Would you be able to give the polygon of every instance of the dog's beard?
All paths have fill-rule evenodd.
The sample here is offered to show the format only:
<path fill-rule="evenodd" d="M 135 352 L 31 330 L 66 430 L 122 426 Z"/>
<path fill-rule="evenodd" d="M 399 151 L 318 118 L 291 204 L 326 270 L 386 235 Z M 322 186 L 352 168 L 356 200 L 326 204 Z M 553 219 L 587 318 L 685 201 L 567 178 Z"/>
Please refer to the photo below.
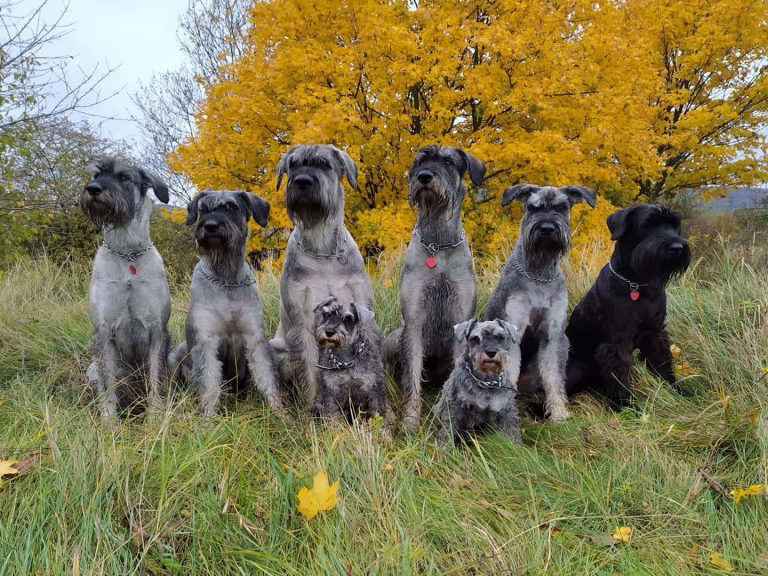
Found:
<path fill-rule="evenodd" d="M 246 234 L 240 229 L 229 223 L 223 225 L 213 234 L 206 232 L 201 221 L 196 230 L 195 239 L 199 253 L 208 260 L 213 268 L 220 269 L 227 268 L 238 269 L 244 254 L 246 239 Z"/>
<path fill-rule="evenodd" d="M 639 243 L 632 252 L 631 261 L 632 279 L 641 282 L 657 282 L 665 285 L 674 278 L 686 271 L 690 263 L 691 256 L 689 247 L 685 244 L 682 252 L 676 255 L 670 252 L 666 247 L 670 241 L 664 239 L 651 237 Z"/>
<path fill-rule="evenodd" d="M 417 180 L 410 186 L 409 203 L 413 206 L 418 206 L 420 217 L 426 220 L 431 220 L 445 213 L 451 206 L 450 199 L 443 186 L 438 184 L 439 180 L 434 180 L 426 185 L 421 185 Z"/>
<path fill-rule="evenodd" d="M 339 351 L 346 349 L 348 346 L 348 342 L 347 335 L 339 331 L 335 332 L 333 336 L 326 336 L 324 327 L 320 326 L 316 331 L 315 336 L 318 346 L 322 349 L 329 349 Z"/>
<path fill-rule="evenodd" d="M 493 358 L 488 358 L 481 354 L 475 354 L 472 359 L 472 363 L 473 371 L 479 376 L 496 377 L 504 370 L 504 360 L 502 356 L 498 355 Z"/>
<path fill-rule="evenodd" d="M 129 202 L 123 195 L 107 189 L 97 196 L 92 196 L 88 191 L 83 191 L 80 197 L 80 204 L 81 208 L 88 218 L 96 225 L 102 227 L 106 225 L 121 227 L 126 225 L 133 220 L 135 213 L 135 208 L 132 201 Z"/>
<path fill-rule="evenodd" d="M 570 230 L 565 229 L 561 224 L 555 224 L 555 230 L 552 234 L 548 235 L 541 234 L 538 228 L 534 226 L 524 226 L 523 242 L 524 240 L 526 264 L 535 269 L 543 268 L 552 263 L 553 260 L 558 260 L 568 254 L 571 244 Z"/>
<path fill-rule="evenodd" d="M 331 196 L 322 192 L 317 186 L 313 186 L 307 189 L 300 189 L 290 184 L 287 189 L 286 200 L 286 204 L 289 215 L 294 222 L 300 223 L 309 228 L 313 227 L 326 221 L 328 217 L 338 211 L 338 207 Z"/>

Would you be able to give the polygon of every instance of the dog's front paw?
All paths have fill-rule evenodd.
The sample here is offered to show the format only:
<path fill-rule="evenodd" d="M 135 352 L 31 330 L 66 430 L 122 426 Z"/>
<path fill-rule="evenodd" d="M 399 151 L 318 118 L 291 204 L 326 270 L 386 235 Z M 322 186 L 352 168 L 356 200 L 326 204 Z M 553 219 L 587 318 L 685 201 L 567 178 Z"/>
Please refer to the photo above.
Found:
<path fill-rule="evenodd" d="M 420 423 L 420 419 L 419 415 L 414 415 L 410 414 L 403 417 L 403 426 L 405 429 L 413 432 L 418 431 Z"/>
<path fill-rule="evenodd" d="M 568 409 L 564 406 L 555 406 L 557 407 L 552 407 L 549 411 L 548 417 L 551 422 L 559 422 L 564 421 L 570 418 L 570 413 Z"/>

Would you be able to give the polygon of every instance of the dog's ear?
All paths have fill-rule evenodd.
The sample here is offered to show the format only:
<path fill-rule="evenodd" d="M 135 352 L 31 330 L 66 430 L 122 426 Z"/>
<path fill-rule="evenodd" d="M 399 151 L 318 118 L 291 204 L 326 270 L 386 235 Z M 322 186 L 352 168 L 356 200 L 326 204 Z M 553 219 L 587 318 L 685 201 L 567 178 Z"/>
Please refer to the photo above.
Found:
<path fill-rule="evenodd" d="M 294 151 L 300 147 L 300 145 L 294 146 L 282 155 L 278 163 L 277 170 L 276 191 L 279 191 L 281 184 L 283 176 L 288 170 L 288 165 L 291 155 Z"/>
<path fill-rule="evenodd" d="M 146 170 L 139 168 L 138 170 L 141 180 L 141 187 L 142 193 L 146 193 L 148 188 L 152 188 L 155 195 L 162 203 L 169 203 L 169 191 L 167 185 L 162 180 L 152 173 Z"/>
<path fill-rule="evenodd" d="M 515 200 L 525 203 L 530 196 L 532 194 L 540 190 L 540 187 L 535 185 L 522 183 L 524 184 L 518 184 L 505 189 L 502 198 L 502 206 L 506 206 L 511 202 Z"/>
<path fill-rule="evenodd" d="M 593 209 L 596 205 L 597 195 L 596 191 L 592 190 L 592 189 L 580 186 L 566 186 L 559 189 L 567 195 L 570 201 L 571 205 L 584 201 Z"/>
<path fill-rule="evenodd" d="M 486 171 L 485 165 L 475 157 L 461 150 L 459 150 L 465 161 L 472 183 L 479 187 L 483 182 Z"/>
<path fill-rule="evenodd" d="M 343 172 L 344 173 L 352 188 L 357 191 L 359 190 L 357 181 L 358 171 L 357 165 L 347 153 L 334 148 L 334 152 L 341 167 Z"/>
<path fill-rule="evenodd" d="M 354 302 L 350 304 L 350 307 L 360 323 L 361 324 L 366 324 L 373 320 L 374 316 L 374 312 L 365 306 L 363 305 L 358 305 Z"/>
<path fill-rule="evenodd" d="M 607 225 L 611 234 L 611 240 L 616 241 L 623 237 L 630 225 L 629 219 L 637 207 L 633 206 L 628 208 L 623 209 L 612 214 L 607 219 Z"/>
<path fill-rule="evenodd" d="M 336 297 L 334 296 L 329 296 L 314 306 L 316 307 L 313 308 L 313 312 L 317 312 L 320 309 L 336 301 Z"/>
<path fill-rule="evenodd" d="M 496 321 L 499 325 L 508 335 L 511 340 L 516 343 L 519 343 L 519 338 L 518 336 L 519 332 L 517 326 L 506 321 L 502 319 L 496 319 Z"/>
<path fill-rule="evenodd" d="M 454 335 L 457 342 L 461 342 L 465 341 L 467 337 L 477 322 L 476 318 L 462 323 L 457 324 L 453 327 L 454 331 Z"/>
<path fill-rule="evenodd" d="M 251 216 L 253 217 L 254 221 L 262 227 L 266 227 L 270 211 L 270 205 L 268 201 L 254 194 L 246 192 L 239 192 L 246 205 Z"/>
<path fill-rule="evenodd" d="M 198 204 L 200 199 L 208 193 L 208 190 L 202 192 L 195 197 L 188 203 L 187 207 L 188 215 L 185 221 L 185 225 L 192 225 L 196 223 L 198 218 Z"/>

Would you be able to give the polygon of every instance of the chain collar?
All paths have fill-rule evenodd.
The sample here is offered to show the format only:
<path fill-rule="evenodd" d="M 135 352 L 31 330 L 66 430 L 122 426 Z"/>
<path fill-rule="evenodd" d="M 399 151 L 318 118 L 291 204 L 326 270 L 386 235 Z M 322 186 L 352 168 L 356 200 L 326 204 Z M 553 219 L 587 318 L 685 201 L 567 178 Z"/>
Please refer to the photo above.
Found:
<path fill-rule="evenodd" d="M 253 285 L 256 281 L 249 266 L 248 270 L 248 274 L 246 278 L 239 282 L 233 283 L 227 283 L 217 278 L 210 272 L 206 270 L 202 262 L 201 261 L 199 268 L 200 271 L 205 278 L 212 283 L 227 288 L 232 288 Z"/>
<path fill-rule="evenodd" d="M 482 380 L 475 375 L 471 367 L 469 360 L 465 360 L 463 367 L 471 377 L 480 387 L 488 389 L 500 389 L 517 390 L 514 386 L 505 385 L 506 379 L 505 371 L 500 372 L 497 378 L 493 380 Z"/>
<path fill-rule="evenodd" d="M 541 284 L 545 284 L 553 282 L 559 280 L 563 277 L 562 271 L 558 271 L 556 275 L 550 278 L 541 278 L 534 276 L 526 271 L 519 262 L 515 253 L 512 253 L 511 259 L 520 274 L 530 281 Z"/>
<path fill-rule="evenodd" d="M 615 276 L 629 285 L 631 292 L 636 292 L 640 289 L 638 288 L 647 286 L 647 284 L 636 283 L 628 279 L 616 272 L 609 260 L 608 266 L 610 270 Z"/>
<path fill-rule="evenodd" d="M 433 243 L 426 244 L 423 240 L 417 228 L 414 228 L 413 235 L 419 242 L 430 254 L 435 255 L 441 250 L 461 246 L 466 240 L 466 236 L 463 230 L 461 237 L 457 242 L 441 244 Z"/>
<path fill-rule="evenodd" d="M 138 258 L 144 255 L 155 245 L 150 241 L 149 245 L 145 249 L 138 251 L 123 253 L 117 251 L 113 249 L 108 245 L 106 241 L 103 241 L 103 245 L 108 252 L 119 257 L 124 259 L 130 262 L 136 262 Z"/>
<path fill-rule="evenodd" d="M 301 250 L 306 254 L 317 259 L 330 259 L 335 258 L 342 264 L 347 264 L 349 260 L 346 254 L 346 240 L 342 233 L 343 244 L 342 248 L 339 252 L 326 254 L 315 252 L 307 248 L 302 242 L 300 234 L 297 229 L 295 240 Z"/>
<path fill-rule="evenodd" d="M 328 349 L 332 366 L 326 366 L 318 364 L 315 365 L 316 367 L 324 370 L 335 371 L 345 370 L 354 366 L 358 358 L 365 348 L 365 342 L 361 342 L 351 359 L 345 362 L 339 360 L 332 349 Z"/>

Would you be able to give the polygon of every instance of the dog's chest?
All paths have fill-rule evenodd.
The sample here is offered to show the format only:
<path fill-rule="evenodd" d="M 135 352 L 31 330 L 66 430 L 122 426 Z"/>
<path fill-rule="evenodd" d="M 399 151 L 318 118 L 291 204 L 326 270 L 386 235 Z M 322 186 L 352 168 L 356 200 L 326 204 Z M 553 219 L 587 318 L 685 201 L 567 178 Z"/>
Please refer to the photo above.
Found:
<path fill-rule="evenodd" d="M 514 401 L 512 390 L 480 390 L 474 384 L 467 383 L 457 389 L 456 397 L 464 412 L 479 421 L 492 420 L 498 414 L 507 409 L 511 401 Z"/>

